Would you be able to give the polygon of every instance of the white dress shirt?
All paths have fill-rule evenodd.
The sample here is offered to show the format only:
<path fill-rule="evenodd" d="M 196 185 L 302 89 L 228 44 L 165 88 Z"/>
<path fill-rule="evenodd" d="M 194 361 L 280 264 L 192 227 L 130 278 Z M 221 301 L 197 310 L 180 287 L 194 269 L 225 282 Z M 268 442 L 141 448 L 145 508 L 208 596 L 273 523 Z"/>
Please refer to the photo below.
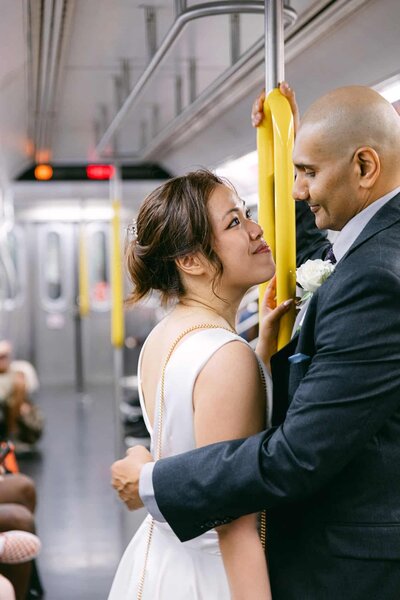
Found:
<path fill-rule="evenodd" d="M 379 199 L 375 201 L 351 219 L 343 228 L 337 236 L 332 247 L 337 263 L 341 260 L 361 233 L 365 227 L 375 214 L 391 199 L 400 192 L 400 186 Z"/>
<path fill-rule="evenodd" d="M 379 199 L 375 201 L 351 219 L 340 232 L 336 238 L 332 247 L 337 263 L 342 259 L 368 223 L 379 210 L 390 200 L 400 192 L 400 186 Z M 165 522 L 165 519 L 160 511 L 155 498 L 152 476 L 155 463 L 151 462 L 144 465 L 141 471 L 139 486 L 139 494 L 142 501 L 148 511 L 153 517 L 157 521 Z"/>

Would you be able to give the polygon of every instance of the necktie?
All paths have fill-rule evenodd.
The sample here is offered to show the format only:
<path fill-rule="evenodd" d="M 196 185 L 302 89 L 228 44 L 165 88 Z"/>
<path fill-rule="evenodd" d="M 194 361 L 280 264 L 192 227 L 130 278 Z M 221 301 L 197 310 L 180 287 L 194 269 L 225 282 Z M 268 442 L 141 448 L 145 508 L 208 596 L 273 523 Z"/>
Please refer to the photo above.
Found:
<path fill-rule="evenodd" d="M 330 261 L 332 264 L 336 264 L 337 261 L 333 251 L 332 246 L 331 246 L 328 251 L 326 255 L 324 260 L 326 261 Z"/>

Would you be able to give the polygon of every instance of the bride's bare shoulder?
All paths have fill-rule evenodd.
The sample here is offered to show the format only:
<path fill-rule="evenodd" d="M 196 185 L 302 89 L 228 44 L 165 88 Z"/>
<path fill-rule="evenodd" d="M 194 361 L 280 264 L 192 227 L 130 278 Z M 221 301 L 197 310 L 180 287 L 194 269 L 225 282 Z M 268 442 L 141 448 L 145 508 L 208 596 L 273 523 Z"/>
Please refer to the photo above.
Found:
<path fill-rule="evenodd" d="M 146 340 L 145 344 L 144 355 L 150 354 L 151 355 L 155 349 L 159 349 L 163 344 L 168 336 L 171 328 L 170 319 L 170 315 L 165 315 L 159 323 L 156 324 L 149 334 Z"/>

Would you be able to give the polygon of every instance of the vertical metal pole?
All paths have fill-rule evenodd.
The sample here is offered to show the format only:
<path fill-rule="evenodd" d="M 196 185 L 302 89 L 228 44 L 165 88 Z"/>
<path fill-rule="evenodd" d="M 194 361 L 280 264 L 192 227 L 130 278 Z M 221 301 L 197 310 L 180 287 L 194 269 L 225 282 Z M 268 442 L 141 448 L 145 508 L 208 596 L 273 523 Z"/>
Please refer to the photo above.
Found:
<path fill-rule="evenodd" d="M 145 6 L 146 37 L 147 44 L 148 56 L 149 62 L 155 54 L 157 50 L 157 34 L 156 15 L 156 11 L 154 7 L 150 6 Z"/>
<path fill-rule="evenodd" d="M 122 79 L 120 75 L 114 75 L 114 81 L 115 103 L 117 113 L 120 108 L 123 102 L 122 87 Z M 114 134 L 112 141 L 114 155 L 118 153 L 118 142 L 119 138 L 117 134 Z"/>
<path fill-rule="evenodd" d="M 123 344 L 121 339 L 116 339 L 119 337 L 114 330 L 114 321 L 112 324 L 112 339 L 114 347 L 113 353 L 114 371 L 114 420 L 115 442 L 115 455 L 117 458 L 121 456 L 123 449 L 123 430 L 121 418 L 120 407 L 122 399 L 121 379 L 123 375 Z M 113 285 L 113 312 L 119 307 L 114 306 L 114 302 L 119 302 L 118 294 L 116 293 L 117 283 L 115 279 L 117 275 L 117 264 L 118 260 L 115 254 L 120 251 L 119 238 L 116 230 L 119 225 L 119 212 L 121 204 L 121 176 L 119 167 L 115 166 L 114 176 L 110 181 L 110 198 L 114 213 L 112 231 L 112 241 L 113 255 L 112 259 Z"/>
<path fill-rule="evenodd" d="M 241 45 L 240 32 L 240 15 L 236 13 L 230 16 L 230 45 L 231 61 L 231 65 L 233 65 L 237 62 L 240 57 L 240 49 Z"/>
<path fill-rule="evenodd" d="M 175 15 L 176 19 L 180 14 L 185 11 L 187 7 L 186 2 L 186 0 L 175 0 Z"/>
<path fill-rule="evenodd" d="M 189 102 L 192 103 L 196 100 L 197 94 L 197 66 L 196 59 L 192 58 L 189 61 Z"/>
<path fill-rule="evenodd" d="M 129 59 L 125 58 L 121 60 L 121 68 L 122 72 L 121 74 L 123 93 L 124 101 L 129 94 L 131 90 L 131 82 L 130 63 Z"/>
<path fill-rule="evenodd" d="M 265 63 L 266 67 L 265 80 L 267 97 L 264 106 L 265 135 L 261 136 L 261 130 L 258 136 L 259 140 L 266 143 L 260 169 L 265 171 L 265 180 L 260 187 L 260 210 L 264 219 L 269 218 L 274 225 L 269 232 L 267 223 L 264 231 L 275 240 L 275 254 L 277 285 L 277 303 L 295 296 L 295 267 L 296 261 L 295 238 L 295 210 L 291 190 L 293 183 L 293 164 L 291 158 L 293 147 L 293 120 L 288 102 L 276 88 L 284 79 L 284 39 L 283 0 L 265 0 Z M 280 322 L 278 342 L 278 349 L 287 344 L 290 339 L 294 318 L 294 308 L 290 313 L 286 313 Z M 260 144 L 259 156 L 263 155 Z M 265 193 L 261 194 L 262 188 Z"/>
<path fill-rule="evenodd" d="M 74 251 L 74 274 L 75 272 L 74 291 L 74 324 L 75 368 L 75 386 L 76 392 L 82 394 L 86 392 L 84 371 L 83 334 L 82 321 L 80 312 L 79 301 L 80 292 L 79 285 L 79 274 L 80 270 L 79 265 L 80 259 L 79 255 L 80 251 L 80 231 L 81 223 L 74 224 L 74 241 L 73 245 Z"/>
<path fill-rule="evenodd" d="M 147 142 L 148 135 L 147 134 L 148 126 L 147 128 L 147 123 L 144 119 L 140 123 L 140 147 L 143 148 L 146 146 Z"/>
<path fill-rule="evenodd" d="M 116 458 L 120 458 L 124 454 L 123 441 L 123 426 L 121 418 L 121 412 L 120 408 L 122 400 L 122 391 L 120 381 L 123 375 L 123 349 L 115 347 L 113 352 L 114 364 L 114 394 L 115 404 L 114 408 L 115 430 L 115 454 Z"/>
<path fill-rule="evenodd" d="M 175 115 L 178 116 L 182 112 L 183 106 L 183 93 L 182 78 L 179 74 L 175 78 Z"/>
<path fill-rule="evenodd" d="M 123 98 L 123 91 L 122 93 L 123 82 L 122 77 L 119 75 L 115 75 L 113 76 L 114 82 L 114 87 L 115 101 L 116 111 L 118 112 L 125 98 Z"/>
<path fill-rule="evenodd" d="M 265 66 L 266 70 L 265 75 L 265 84 L 267 93 L 277 86 L 284 80 L 284 37 L 283 14 L 283 0 L 265 0 Z"/>

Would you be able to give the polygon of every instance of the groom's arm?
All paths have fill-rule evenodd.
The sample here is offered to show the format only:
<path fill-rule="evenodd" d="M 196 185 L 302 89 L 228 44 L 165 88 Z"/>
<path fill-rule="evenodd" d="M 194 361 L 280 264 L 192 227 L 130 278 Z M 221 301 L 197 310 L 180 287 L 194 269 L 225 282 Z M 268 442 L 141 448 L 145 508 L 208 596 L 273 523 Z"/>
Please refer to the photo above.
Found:
<path fill-rule="evenodd" d="M 217 444 L 157 462 L 154 468 L 153 481 L 157 503 L 162 513 L 181 540 L 192 538 L 221 523 L 269 507 L 306 498 L 316 492 L 347 465 L 400 406 L 400 369 L 400 323 L 396 301 L 400 296 L 400 279 L 390 271 L 371 268 L 368 275 L 354 272 L 335 300 L 327 298 L 326 305 L 319 310 L 316 343 L 319 350 L 313 359 L 307 374 L 298 388 L 283 425 L 250 438 Z M 365 315 L 363 326 L 359 326 L 360 315 Z M 315 301 L 321 300 L 316 293 Z"/>
<path fill-rule="evenodd" d="M 297 267 L 309 259 L 322 258 L 331 246 L 325 231 L 320 231 L 315 224 L 315 219 L 306 202 L 296 202 L 296 227 Z M 148 511 L 157 521 L 165 521 L 156 501 L 152 479 L 154 466 L 154 463 L 146 464 L 140 476 L 140 482 L 139 491 L 141 500 Z M 270 392 L 269 397 L 273 397 Z"/>
<path fill-rule="evenodd" d="M 152 480 L 155 462 L 151 462 L 143 465 L 140 473 L 139 486 L 139 497 L 144 506 L 150 514 L 156 521 L 165 522 L 165 519 L 162 514 L 155 499 L 154 488 Z"/>

